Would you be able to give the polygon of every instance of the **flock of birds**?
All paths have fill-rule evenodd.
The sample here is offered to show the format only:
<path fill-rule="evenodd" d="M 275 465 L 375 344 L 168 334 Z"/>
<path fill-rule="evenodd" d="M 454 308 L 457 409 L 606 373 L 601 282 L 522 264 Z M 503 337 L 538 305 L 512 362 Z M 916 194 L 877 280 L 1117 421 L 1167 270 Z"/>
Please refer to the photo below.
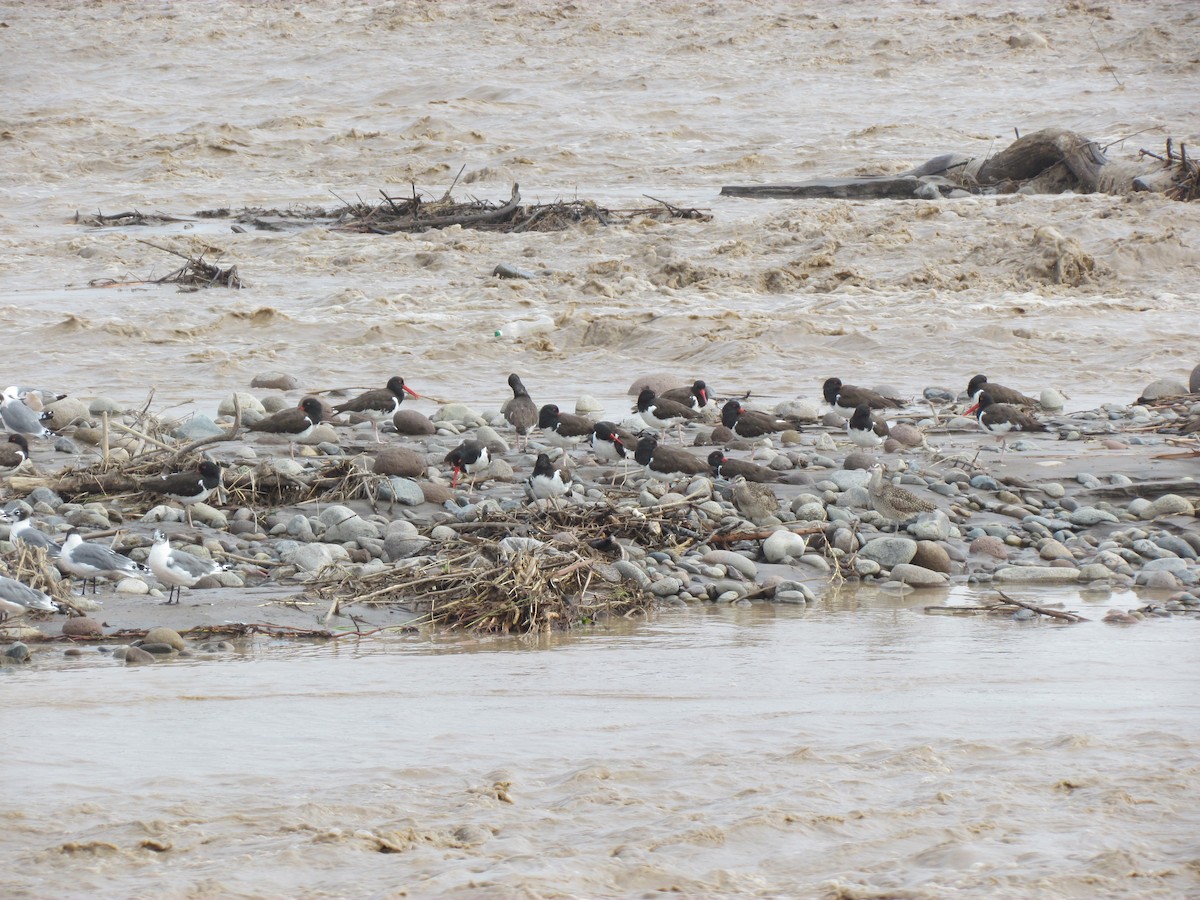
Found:
<path fill-rule="evenodd" d="M 757 483 L 786 481 L 789 475 L 748 461 L 730 458 L 716 448 L 703 459 L 683 449 L 683 426 L 708 419 L 705 412 L 717 406 L 704 381 L 658 394 L 648 387 L 638 394 L 635 410 L 650 431 L 633 432 L 611 421 L 596 421 L 561 411 L 557 404 L 536 405 L 517 373 L 507 379 L 513 395 L 503 406 L 503 415 L 517 433 L 517 451 L 528 451 L 529 432 L 538 427 L 546 441 L 564 452 L 586 444 L 600 463 L 638 463 L 650 476 L 665 480 L 702 474 Z M 61 544 L 35 527 L 26 510 L 17 506 L 11 514 L 0 510 L 0 519 L 11 522 L 10 541 L 45 551 L 64 574 L 81 580 L 83 592 L 98 579 L 144 578 L 149 572 L 169 589 L 167 603 L 179 602 L 179 591 L 227 567 L 174 548 L 163 531 L 157 531 L 145 566 L 72 530 Z M 832 409 L 846 418 L 848 439 L 862 448 L 878 448 L 890 434 L 885 412 L 905 407 L 906 401 L 829 378 L 823 385 L 823 397 Z M 973 403 L 965 413 L 975 417 L 983 430 L 1003 439 L 1011 432 L 1041 432 L 1049 429 L 1029 412 L 1039 401 L 977 375 L 969 381 L 967 392 Z M 11 435 L 0 447 L 0 468 L 16 468 L 29 458 L 29 438 L 53 438 L 43 406 L 46 392 L 10 386 L 0 401 L 0 422 Z M 221 467 L 204 458 L 195 469 L 141 481 L 141 490 L 177 501 L 186 511 L 190 526 L 192 506 L 207 499 L 221 483 Z M 287 437 L 292 451 L 326 418 L 326 406 L 311 394 L 292 406 L 247 425 L 247 430 Z M 353 414 L 370 422 L 377 441 L 381 424 L 398 413 L 406 395 L 420 397 L 397 375 L 381 389 L 368 391 L 332 407 L 334 414 Z M 735 397 L 719 405 L 721 425 L 737 438 L 755 439 L 802 426 L 798 420 L 748 408 Z M 918 513 L 933 509 L 932 504 L 882 479 L 882 467 L 876 468 L 867 487 L 874 506 L 884 516 L 899 523 Z M 32 610 L 54 611 L 53 597 L 11 578 L 0 574 L 0 620 Z M 569 493 L 572 476 L 555 466 L 549 453 L 539 453 L 525 487 L 531 500 L 555 500 Z M 492 451 L 481 440 L 464 440 L 444 457 L 456 485 L 464 472 L 473 479 L 489 469 Z M 670 447 L 659 436 L 674 429 L 680 446 Z"/>

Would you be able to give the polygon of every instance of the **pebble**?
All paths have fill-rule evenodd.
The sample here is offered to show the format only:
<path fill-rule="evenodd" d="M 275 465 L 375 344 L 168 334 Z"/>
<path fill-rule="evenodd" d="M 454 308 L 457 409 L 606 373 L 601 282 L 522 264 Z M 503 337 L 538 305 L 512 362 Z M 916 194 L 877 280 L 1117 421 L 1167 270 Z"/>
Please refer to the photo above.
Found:
<path fill-rule="evenodd" d="M 756 564 L 751 560 L 742 554 L 726 550 L 711 550 L 702 557 L 703 561 L 710 565 L 723 565 L 728 569 L 733 568 L 748 579 L 756 579 L 758 572 Z"/>
<path fill-rule="evenodd" d="M 1039 403 L 1042 408 L 1049 411 L 1058 411 L 1063 409 L 1065 405 L 1065 399 L 1061 393 L 1054 389 L 1044 389 L 1039 396 Z"/>

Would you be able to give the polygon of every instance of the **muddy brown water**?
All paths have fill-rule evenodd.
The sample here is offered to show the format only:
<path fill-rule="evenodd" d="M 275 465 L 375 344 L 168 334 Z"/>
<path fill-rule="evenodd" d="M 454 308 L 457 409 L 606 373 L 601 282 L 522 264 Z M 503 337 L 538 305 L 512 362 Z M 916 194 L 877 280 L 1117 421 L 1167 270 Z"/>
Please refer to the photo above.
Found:
<path fill-rule="evenodd" d="M 1194 364 L 1200 208 L 1149 196 L 998 197 L 927 203 L 745 201 L 719 197 L 720 186 L 902 169 L 948 150 L 980 155 L 1040 126 L 1075 128 L 1123 158 L 1194 136 L 1196 16 L 1191 3 L 876 3 L 614 3 L 11 3 L 0 12 L 5 103 L 0 120 L 0 314 L 5 380 L 100 396 L 181 414 L 204 411 L 263 371 L 293 372 L 307 389 L 378 385 L 399 373 L 420 393 L 494 409 L 516 369 L 539 404 L 593 393 L 615 414 L 635 376 L 658 369 L 769 399 L 814 398 L 828 375 L 916 394 L 930 383 L 960 391 L 977 371 L 1029 392 L 1055 386 L 1075 409 L 1131 400 L 1155 377 L 1185 378 Z M 250 644 L 237 655 L 137 669 L 49 656 L 3 680 L 6 896 L 433 896 L 640 896 L 674 888 L 687 896 L 1180 897 L 1198 894 L 1194 621 L 1064 627 L 917 615 L 904 603 L 866 592 L 807 611 L 773 607 L 667 612 L 636 626 L 537 641 L 418 638 L 347 645 Z M 583 228 L 550 235 L 444 232 L 383 238 L 324 229 L 233 234 L 226 223 L 198 219 L 145 229 L 80 227 L 74 213 L 140 211 L 184 216 L 215 207 L 318 205 L 420 189 L 437 198 L 466 166 L 454 194 L 504 199 L 515 181 L 530 202 L 580 197 L 623 208 L 650 204 L 645 195 L 710 210 L 714 220 Z M 94 279 L 140 280 L 169 273 L 179 261 L 143 240 L 240 268 L 247 290 L 183 293 L 161 286 L 88 287 Z M 1091 281 L 1062 286 L 1044 274 L 1048 226 L 1096 262 Z M 537 342 L 494 339 L 505 321 L 551 315 L 557 327 Z M 1094 618 L 1143 598 L 1066 598 Z M 537 272 L 529 281 L 490 278 L 498 262 Z"/>

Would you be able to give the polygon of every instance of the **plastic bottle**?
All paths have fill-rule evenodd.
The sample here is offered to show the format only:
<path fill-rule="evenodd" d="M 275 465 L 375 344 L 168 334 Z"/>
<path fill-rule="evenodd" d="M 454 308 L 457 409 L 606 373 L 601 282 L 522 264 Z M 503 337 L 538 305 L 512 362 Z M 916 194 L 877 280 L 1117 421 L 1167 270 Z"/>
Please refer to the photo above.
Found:
<path fill-rule="evenodd" d="M 550 317 L 544 315 L 529 319 L 516 320 L 504 324 L 494 332 L 494 336 L 501 339 L 516 340 L 533 335 L 548 333 L 554 329 L 554 322 Z"/>

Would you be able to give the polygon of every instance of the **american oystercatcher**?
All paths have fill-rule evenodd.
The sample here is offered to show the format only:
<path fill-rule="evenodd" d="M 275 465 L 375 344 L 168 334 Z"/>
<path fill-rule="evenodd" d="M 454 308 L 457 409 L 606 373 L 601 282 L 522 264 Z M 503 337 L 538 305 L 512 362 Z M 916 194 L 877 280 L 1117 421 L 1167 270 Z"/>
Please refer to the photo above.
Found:
<path fill-rule="evenodd" d="M 737 436 L 745 438 L 756 438 L 773 433 L 788 430 L 800 430 L 801 424 L 797 420 L 778 417 L 765 412 L 754 410 L 747 410 L 741 402 L 735 398 L 726 402 L 722 409 L 722 424 L 733 431 Z"/>
<path fill-rule="evenodd" d="M 664 391 L 658 395 L 662 399 L 675 401 L 695 409 L 703 409 L 709 403 L 709 398 L 707 386 L 703 380 L 697 380 L 689 387 L 674 388 Z"/>
<path fill-rule="evenodd" d="M 418 399 L 419 395 L 405 384 L 404 378 L 394 375 L 388 381 L 385 388 L 369 390 L 343 403 L 334 406 L 333 410 L 339 414 L 357 414 L 368 420 L 372 425 L 375 443 L 380 441 L 378 427 L 381 422 L 391 418 L 400 408 L 406 393 Z"/>
<path fill-rule="evenodd" d="M 693 475 L 704 474 L 709 471 L 707 463 L 685 450 L 660 445 L 656 437 L 652 435 L 645 435 L 638 440 L 634 455 L 636 462 L 646 467 L 648 474 L 661 480 L 671 480 L 672 476 L 679 474 Z"/>
<path fill-rule="evenodd" d="M 889 427 L 886 421 L 872 415 L 871 408 L 866 404 L 859 404 L 847 423 L 847 432 L 851 441 L 857 445 L 866 449 L 874 448 L 880 446 L 889 435 Z"/>
<path fill-rule="evenodd" d="M 305 396 L 296 407 L 281 410 L 248 426 L 249 430 L 288 437 L 290 454 L 294 456 L 296 442 L 305 440 L 324 416 L 324 409 L 319 399 L 312 396 Z"/>
<path fill-rule="evenodd" d="M 561 412 L 556 404 L 547 404 L 542 406 L 539 412 L 538 427 L 545 432 L 547 439 L 565 451 L 574 447 L 583 439 L 592 435 L 595 423 L 591 420 L 581 416 Z"/>
<path fill-rule="evenodd" d="M 444 462 L 453 468 L 452 488 L 456 487 L 461 474 L 465 471 L 471 476 L 470 485 L 473 489 L 475 476 L 487 469 L 491 461 L 489 450 L 485 444 L 477 440 L 470 439 L 464 441 L 446 455 Z"/>
<path fill-rule="evenodd" d="M 594 454 L 597 460 L 603 462 L 611 462 L 624 461 L 627 456 L 627 449 L 616 425 L 606 421 L 596 422 L 589 440 Z"/>
<path fill-rule="evenodd" d="M 86 591 L 87 582 L 91 580 L 95 594 L 97 579 L 102 577 L 111 580 L 129 577 L 144 579 L 147 568 L 110 548 L 85 542 L 79 531 L 72 529 L 68 534 L 57 560 L 58 567 L 66 574 L 82 579 L 82 592 Z"/>
<path fill-rule="evenodd" d="M 518 435 L 517 450 L 528 450 L 528 431 L 538 423 L 539 411 L 519 376 L 513 372 L 506 381 L 513 392 L 513 397 L 506 402 L 502 408 L 502 413 Z"/>
<path fill-rule="evenodd" d="M 823 397 L 834 410 L 845 417 L 850 416 L 859 405 L 865 404 L 874 411 L 891 408 L 901 408 L 906 405 L 900 398 L 888 397 L 872 390 L 844 384 L 839 378 L 827 378 L 823 385 Z"/>
<path fill-rule="evenodd" d="M 1010 432 L 1018 431 L 1029 432 L 1049 432 L 1048 427 L 1019 406 L 994 401 L 989 391 L 985 390 L 980 392 L 975 404 L 965 411 L 965 416 L 974 414 L 983 429 L 997 437 L 1001 444 L 1001 455 L 1005 452 L 1007 436 Z"/>
<path fill-rule="evenodd" d="M 780 473 L 769 468 L 746 461 L 727 458 L 721 449 L 716 449 L 709 454 L 707 461 L 713 473 L 720 477 L 732 480 L 740 476 L 749 482 L 764 483 L 771 483 L 780 481 L 781 477 Z"/>
<path fill-rule="evenodd" d="M 230 568 L 213 560 L 199 557 L 181 550 L 175 550 L 170 547 L 168 536 L 161 530 L 155 530 L 154 535 L 154 542 L 147 559 L 148 566 L 157 579 L 169 588 L 166 604 L 171 605 L 173 596 L 176 604 L 180 602 L 181 587 L 192 587 L 202 578 Z"/>
<path fill-rule="evenodd" d="M 682 403 L 657 396 L 652 388 L 647 387 L 640 392 L 635 409 L 652 429 L 663 431 L 673 426 L 676 430 L 680 446 L 683 446 L 682 427 L 684 423 L 701 419 L 701 415 L 689 406 Z"/>
<path fill-rule="evenodd" d="M 1016 390 L 988 381 L 987 376 L 978 373 L 968 382 L 967 393 L 972 402 L 978 402 L 978 396 L 980 392 L 986 390 L 994 402 L 1003 403 L 1024 407 L 1039 407 L 1039 401 Z"/>
<path fill-rule="evenodd" d="M 562 470 L 554 468 L 547 453 L 540 453 L 537 458 L 532 474 L 526 482 L 527 492 L 532 499 L 551 499 L 556 500 L 568 493 L 569 487 L 569 475 L 565 482 Z"/>
<path fill-rule="evenodd" d="M 189 527 L 192 523 L 192 505 L 203 502 L 221 482 L 221 467 L 216 463 L 207 459 L 202 459 L 194 471 L 176 473 L 142 481 L 140 487 L 144 492 L 162 495 L 183 505 L 186 511 Z"/>

